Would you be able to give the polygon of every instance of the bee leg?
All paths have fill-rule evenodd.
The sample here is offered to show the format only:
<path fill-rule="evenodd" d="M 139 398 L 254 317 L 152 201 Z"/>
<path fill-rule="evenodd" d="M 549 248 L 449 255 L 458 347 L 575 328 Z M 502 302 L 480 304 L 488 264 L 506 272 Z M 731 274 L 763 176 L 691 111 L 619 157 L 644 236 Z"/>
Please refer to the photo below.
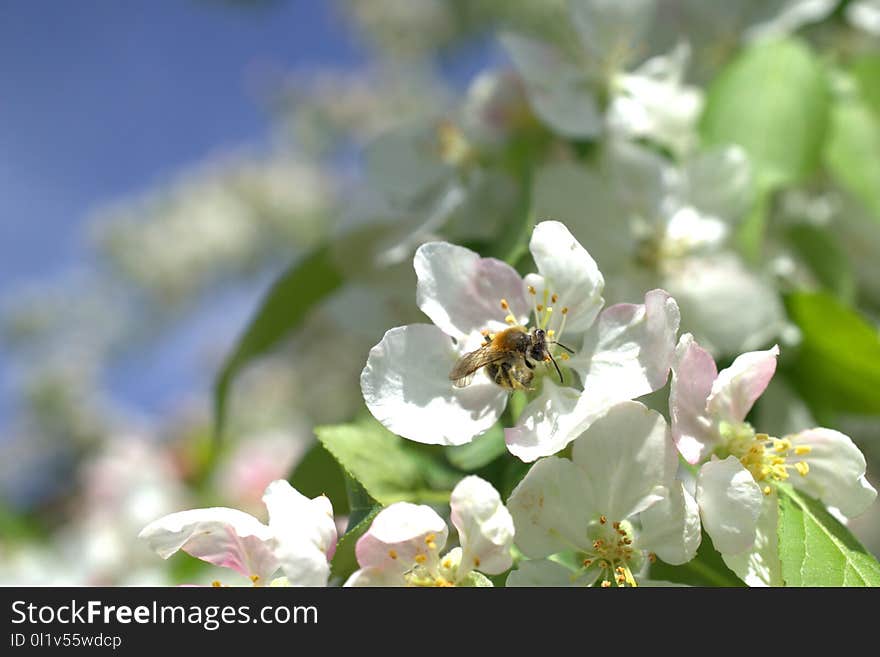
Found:
<path fill-rule="evenodd" d="M 523 361 L 530 370 L 534 370 L 535 368 L 535 364 L 530 361 L 529 360 L 524 358 Z"/>

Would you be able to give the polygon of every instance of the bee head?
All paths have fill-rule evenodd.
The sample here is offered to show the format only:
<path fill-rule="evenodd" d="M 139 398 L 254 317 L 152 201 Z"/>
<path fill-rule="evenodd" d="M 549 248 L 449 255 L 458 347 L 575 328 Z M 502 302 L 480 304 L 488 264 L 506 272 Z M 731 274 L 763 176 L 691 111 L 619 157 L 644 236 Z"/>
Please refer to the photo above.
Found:
<path fill-rule="evenodd" d="M 539 328 L 535 328 L 533 334 L 535 339 L 539 341 L 543 341 L 545 339 L 546 333 L 544 329 Z"/>

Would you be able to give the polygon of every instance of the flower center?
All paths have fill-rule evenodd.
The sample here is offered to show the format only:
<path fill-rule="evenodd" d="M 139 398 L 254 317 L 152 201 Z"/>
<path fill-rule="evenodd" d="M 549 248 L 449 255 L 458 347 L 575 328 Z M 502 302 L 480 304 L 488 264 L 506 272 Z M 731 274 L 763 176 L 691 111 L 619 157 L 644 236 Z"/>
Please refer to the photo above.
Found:
<path fill-rule="evenodd" d="M 545 330 L 548 343 L 548 350 L 555 356 L 557 351 L 556 344 L 564 333 L 569 307 L 565 305 L 560 305 L 560 296 L 546 288 L 542 291 L 540 304 L 538 300 L 538 293 L 534 286 L 529 285 L 527 289 L 532 301 L 535 326 Z M 557 355 L 563 361 L 570 359 L 568 353 L 563 351 Z"/>
<path fill-rule="evenodd" d="M 426 548 L 424 552 L 419 552 L 415 555 L 413 566 L 403 576 L 406 587 L 455 587 L 455 578 L 457 570 L 457 566 L 449 556 L 439 560 L 435 534 L 427 534 L 424 540 Z M 392 558 L 397 559 L 396 553 Z"/>
<path fill-rule="evenodd" d="M 809 472 L 809 464 L 801 459 L 791 464 L 793 457 L 805 456 L 811 452 L 812 447 L 804 445 L 794 446 L 789 438 L 778 439 L 763 433 L 756 434 L 750 424 L 746 423 L 733 424 L 721 422 L 720 433 L 725 442 L 724 447 L 728 454 L 735 456 L 752 475 L 757 482 L 766 482 L 763 488 L 764 495 L 769 495 L 772 489 L 771 484 L 787 481 L 792 470 L 805 477 Z"/>
<path fill-rule="evenodd" d="M 575 574 L 575 578 L 585 571 L 595 567 L 601 570 L 601 587 L 608 587 L 615 585 L 619 587 L 629 586 L 633 587 L 638 586 L 633 574 L 633 570 L 638 570 L 642 563 L 642 552 L 633 547 L 634 533 L 632 525 L 627 521 L 609 522 L 605 515 L 600 515 L 596 520 L 590 523 L 587 529 L 587 537 L 593 541 L 591 547 L 581 551 L 582 561 L 582 569 Z M 648 558 L 653 561 L 653 555 L 649 553 Z"/>

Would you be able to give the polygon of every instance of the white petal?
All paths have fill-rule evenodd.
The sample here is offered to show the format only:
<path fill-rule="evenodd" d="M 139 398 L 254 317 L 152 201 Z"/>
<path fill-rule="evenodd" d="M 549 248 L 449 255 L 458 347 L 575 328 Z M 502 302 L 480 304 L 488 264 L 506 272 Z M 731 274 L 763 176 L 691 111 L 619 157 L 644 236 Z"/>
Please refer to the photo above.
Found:
<path fill-rule="evenodd" d="M 417 555 L 424 555 L 426 568 L 429 564 L 436 566 L 439 557 L 439 552 L 446 543 L 448 532 L 445 522 L 431 507 L 404 502 L 397 502 L 379 512 L 368 531 L 358 540 L 355 551 L 358 563 L 362 568 L 370 568 L 397 573 L 404 573 L 412 568 Z"/>
<path fill-rule="evenodd" d="M 664 417 L 640 403 L 626 401 L 615 406 L 598 419 L 572 445 L 572 461 L 582 469 L 592 491 L 591 504 L 595 511 L 615 521 L 621 521 L 647 508 L 662 498 L 666 491 L 657 491 L 672 483 L 677 465 L 677 455 Z"/>
<path fill-rule="evenodd" d="M 637 53 L 644 37 L 653 19 L 656 6 L 655 0 L 630 0 L 623 2 L 616 0 L 571 0 L 568 5 L 572 21 L 580 36 L 582 47 L 601 65 L 615 65 L 622 69 L 628 62 L 621 57 L 621 53 Z"/>
<path fill-rule="evenodd" d="M 681 193 L 701 214 L 713 217 L 732 223 L 743 217 L 751 206 L 754 199 L 752 170 L 747 155 L 740 146 L 722 146 L 703 151 L 685 163 L 683 180 L 686 187 Z"/>
<path fill-rule="evenodd" d="M 329 560 L 336 549 L 337 531 L 333 516 L 332 506 L 326 495 L 310 499 L 301 494 L 286 481 L 277 479 L 267 487 L 263 500 L 269 511 L 269 526 L 276 539 L 275 553 L 283 570 L 293 585 L 308 586 L 326 586 L 330 571 Z"/>
<path fill-rule="evenodd" d="M 675 482 L 670 488 L 667 496 L 641 513 L 642 531 L 638 538 L 639 547 L 654 552 L 665 562 L 674 565 L 686 563 L 694 557 L 701 542 L 701 528 L 699 508 L 695 500 L 684 488 L 681 482 Z"/>
<path fill-rule="evenodd" d="M 778 496 L 774 493 L 764 497 L 762 506 L 756 527 L 756 536 L 753 546 L 745 551 L 737 554 L 722 553 L 722 557 L 727 566 L 751 587 L 772 586 L 782 586 L 783 582 L 778 552 Z"/>
<path fill-rule="evenodd" d="M 139 537 L 148 541 L 149 546 L 165 560 L 181 549 L 195 557 L 218 566 L 230 568 L 248 577 L 255 576 L 264 581 L 278 569 L 279 564 L 273 552 L 274 540 L 271 530 L 249 514 L 229 508 L 214 507 L 184 511 L 165 516 L 151 523 L 140 532 Z"/>
<path fill-rule="evenodd" d="M 743 421 L 753 405 L 766 388 L 775 373 L 779 348 L 775 346 L 765 351 L 749 352 L 742 354 L 735 359 L 731 366 L 721 371 L 714 382 L 707 403 L 707 410 L 709 414 L 732 423 L 738 423 Z"/>
<path fill-rule="evenodd" d="M 694 341 L 693 336 L 689 333 L 681 336 L 676 351 L 672 372 L 669 402 L 673 438 L 683 457 L 690 463 L 697 463 L 713 448 L 718 439 L 716 424 L 706 411 L 706 403 L 717 375 L 716 365 L 710 354 Z"/>
<path fill-rule="evenodd" d="M 850 24 L 876 36 L 880 36 L 880 1 L 876 0 L 858 0 L 846 6 L 845 13 L 846 17 Z"/>
<path fill-rule="evenodd" d="M 418 324 L 388 330 L 380 343 L 371 349 L 367 363 L 361 375 L 361 389 L 367 406 L 373 415 L 391 431 L 405 438 L 423 443 L 453 445 L 469 442 L 473 437 L 484 432 L 496 422 L 507 402 L 507 393 L 479 371 L 470 386 L 455 389 L 448 376 L 460 354 L 448 336 L 435 326 Z"/>
<path fill-rule="evenodd" d="M 505 582 L 505 587 L 560 587 L 583 586 L 582 582 L 573 577 L 572 571 L 553 561 L 542 559 L 520 561 L 516 570 L 512 571 Z"/>
<path fill-rule="evenodd" d="M 540 558 L 578 547 L 586 547 L 589 543 L 586 534 L 586 529 L 590 521 L 598 518 L 599 514 L 593 503 L 591 486 L 582 469 L 567 459 L 548 457 L 537 462 L 513 491 L 507 505 L 516 526 L 516 545 L 529 557 Z"/>
<path fill-rule="evenodd" d="M 595 327 L 586 335 L 582 349 L 572 357 L 568 364 L 582 377 L 585 395 L 599 396 L 609 403 L 636 398 L 663 387 L 666 383 L 674 354 L 676 337 L 679 325 L 679 310 L 675 300 L 662 290 L 653 290 L 645 295 L 645 305 L 619 304 L 603 310 Z"/>
<path fill-rule="evenodd" d="M 602 164 L 609 182 L 614 188 L 616 195 L 628 210 L 629 214 L 650 225 L 659 223 L 661 216 L 665 216 L 671 190 L 676 189 L 679 184 L 680 175 L 676 167 L 672 166 L 669 161 L 650 148 L 628 140 L 612 138 L 608 140 L 603 157 Z"/>
<path fill-rule="evenodd" d="M 546 44 L 515 34 L 507 33 L 501 36 L 501 42 L 523 80 L 529 100 L 534 111 L 549 127 L 564 137 L 581 138 L 596 137 L 602 130 L 602 116 L 594 93 L 584 73 L 567 60 L 558 50 Z"/>
<path fill-rule="evenodd" d="M 674 296 L 680 307 L 684 330 L 691 331 L 703 347 L 715 355 L 733 355 L 762 346 L 775 339 L 784 326 L 784 313 L 777 291 L 770 281 L 747 268 L 737 256 L 729 251 L 705 255 L 695 255 L 667 262 L 664 270 L 663 285 Z M 747 308 L 749 312 L 737 312 L 733 309 Z"/>
<path fill-rule="evenodd" d="M 564 307 L 568 308 L 566 323 L 566 331 L 580 332 L 591 326 L 604 303 L 602 292 L 604 288 L 604 279 L 592 257 L 563 224 L 557 221 L 543 221 L 534 228 L 529 247 L 543 281 L 542 290 L 545 286 L 550 292 L 559 295 L 554 310 L 560 315 Z"/>
<path fill-rule="evenodd" d="M 509 312 L 522 324 L 526 322 L 531 308 L 526 298 L 521 277 L 512 267 L 495 258 L 482 258 L 471 250 L 444 242 L 430 242 L 419 247 L 414 258 L 414 266 L 417 276 L 417 303 L 422 311 L 449 336 L 459 339 L 484 329 L 499 330 L 507 327 L 505 318 Z M 502 298 L 508 302 L 510 310 L 504 310 L 501 306 Z"/>
<path fill-rule="evenodd" d="M 377 568 L 363 568 L 352 573 L 343 585 L 345 587 L 402 587 L 406 585 L 406 581 L 400 572 L 389 570 L 384 570 Z"/>
<path fill-rule="evenodd" d="M 849 437 L 837 431 L 823 428 L 815 428 L 789 436 L 795 448 L 799 446 L 806 446 L 810 448 L 809 454 L 800 456 L 792 455 L 788 457 L 789 461 L 802 460 L 808 464 L 809 470 L 807 475 L 792 474 L 791 483 L 830 506 L 836 507 L 847 517 L 859 516 L 876 500 L 877 492 L 865 479 L 866 462 L 862 453 Z"/>
<path fill-rule="evenodd" d="M 491 484 L 477 476 L 473 475 L 462 479 L 453 490 L 450 499 L 451 521 L 458 531 L 462 552 L 462 560 L 458 572 L 459 578 L 463 578 L 470 570 L 476 569 L 489 574 L 499 574 L 510 568 L 513 562 L 510 551 L 514 538 L 514 524 L 510 513 L 502 503 L 499 493 Z"/>
<path fill-rule="evenodd" d="M 820 21 L 833 11 L 838 4 L 837 0 L 787 0 L 781 1 L 767 3 L 762 22 L 753 24 L 744 31 L 743 38 L 748 41 L 777 38 L 783 35 L 793 32 L 802 25 Z M 772 10 L 772 15 L 766 15 Z"/>
<path fill-rule="evenodd" d="M 603 402 L 592 406 L 589 399 L 573 388 L 556 385 L 548 376 L 542 380 L 542 389 L 539 395 L 523 409 L 516 426 L 505 429 L 505 440 L 509 451 L 525 462 L 531 462 L 543 456 L 547 456 L 557 453 L 581 433 L 586 426 L 608 408 Z"/>
<path fill-rule="evenodd" d="M 742 552 L 752 546 L 755 540 L 756 526 L 763 502 L 764 495 L 752 476 L 733 455 L 723 460 L 713 460 L 703 465 L 698 476 L 696 499 L 700 508 L 702 525 L 710 536 L 715 547 L 721 553 L 735 554 Z"/>

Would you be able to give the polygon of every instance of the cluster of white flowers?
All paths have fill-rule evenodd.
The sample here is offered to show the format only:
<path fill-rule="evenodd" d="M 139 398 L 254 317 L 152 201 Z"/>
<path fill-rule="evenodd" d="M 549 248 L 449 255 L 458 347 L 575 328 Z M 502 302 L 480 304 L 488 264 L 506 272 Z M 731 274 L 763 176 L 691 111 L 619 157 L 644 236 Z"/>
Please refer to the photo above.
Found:
<path fill-rule="evenodd" d="M 402 437 L 427 444 L 461 445 L 484 433 L 501 418 L 512 388 L 532 398 L 505 434 L 508 450 L 524 462 L 535 462 L 504 505 L 496 489 L 477 476 L 465 477 L 452 492 L 450 506 L 459 546 L 441 555 L 449 533 L 444 519 L 429 506 L 398 502 L 381 511 L 356 546 L 359 568 L 345 583 L 351 586 L 407 585 L 412 586 L 485 585 L 511 567 L 513 540 L 523 556 L 507 581 L 508 585 L 650 585 L 649 564 L 657 559 L 676 566 L 694 558 L 704 528 L 730 568 L 753 586 L 782 583 L 776 548 L 776 485 L 789 481 L 848 517 L 860 514 L 877 495 L 865 478 L 865 458 L 846 435 L 819 427 L 779 438 L 758 432 L 744 419 L 774 374 L 779 347 L 744 354 L 719 373 L 712 356 L 687 333 L 678 339 L 679 311 L 675 300 L 662 290 L 648 291 L 643 304 L 619 304 L 602 310 L 604 280 L 591 256 L 560 222 L 545 221 L 535 227 L 529 247 L 538 272 L 522 277 L 507 264 L 442 241 L 425 244 L 415 254 L 418 306 L 435 323 L 393 327 L 371 351 L 360 380 L 367 407 L 382 424 Z M 327 585 L 336 536 L 329 501 L 322 497 L 309 501 L 282 481 L 275 481 L 264 497 L 270 516 L 269 526 L 232 509 L 207 509 L 173 514 L 150 525 L 141 533 L 164 558 L 181 548 L 209 562 L 236 569 L 256 583 L 268 582 L 280 567 L 290 584 Z M 476 368 L 464 382 L 450 378 L 462 356 L 491 347 L 498 335 L 544 335 L 546 353 L 527 350 L 513 366 L 529 365 L 529 378 L 501 386 L 484 365 L 505 362 L 510 350 Z M 665 386 L 672 372 L 668 412 L 671 422 L 635 399 Z M 694 481 L 680 461 L 700 466 Z"/>

